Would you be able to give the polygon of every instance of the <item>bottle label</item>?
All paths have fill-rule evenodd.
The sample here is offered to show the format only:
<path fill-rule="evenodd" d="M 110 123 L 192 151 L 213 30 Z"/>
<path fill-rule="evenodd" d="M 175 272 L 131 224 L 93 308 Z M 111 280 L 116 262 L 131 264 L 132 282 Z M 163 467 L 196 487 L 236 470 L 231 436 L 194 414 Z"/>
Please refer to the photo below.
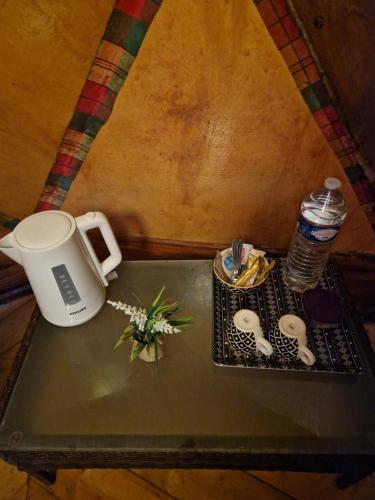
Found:
<path fill-rule="evenodd" d="M 297 231 L 305 238 L 311 241 L 320 242 L 325 242 L 332 241 L 337 235 L 341 226 L 323 227 L 315 226 L 311 224 L 302 217 L 299 217 L 297 224 Z"/>

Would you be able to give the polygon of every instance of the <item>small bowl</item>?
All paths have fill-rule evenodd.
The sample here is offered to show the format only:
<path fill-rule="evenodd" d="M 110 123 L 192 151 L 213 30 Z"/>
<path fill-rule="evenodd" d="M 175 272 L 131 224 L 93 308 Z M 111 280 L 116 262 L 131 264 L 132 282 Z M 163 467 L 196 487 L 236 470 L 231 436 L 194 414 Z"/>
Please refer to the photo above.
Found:
<path fill-rule="evenodd" d="M 226 279 L 228 279 L 222 269 L 222 259 L 221 252 L 218 252 L 214 260 L 213 265 L 213 270 L 215 275 L 220 282 L 226 286 L 231 289 L 243 291 L 249 290 L 257 288 L 265 282 L 268 276 L 268 273 L 259 283 L 247 286 L 237 286 L 233 283 L 229 283 Z M 268 264 L 268 261 L 265 257 L 266 264 Z"/>

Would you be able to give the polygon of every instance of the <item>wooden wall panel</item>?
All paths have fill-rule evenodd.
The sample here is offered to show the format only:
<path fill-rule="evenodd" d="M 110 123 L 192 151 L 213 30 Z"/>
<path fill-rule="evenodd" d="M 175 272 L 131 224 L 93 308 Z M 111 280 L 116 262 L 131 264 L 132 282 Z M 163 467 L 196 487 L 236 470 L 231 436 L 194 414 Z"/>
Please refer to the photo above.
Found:
<path fill-rule="evenodd" d="M 100 209 L 109 214 L 117 234 L 203 242 L 226 242 L 239 235 L 270 247 L 287 247 L 295 222 L 299 203 L 304 193 L 320 185 L 326 175 L 337 175 L 344 181 L 344 194 L 350 206 L 350 217 L 336 248 L 343 250 L 374 250 L 374 237 L 340 167 L 318 130 L 253 4 L 248 0 L 203 0 L 199 2 L 165 0 L 148 34 L 108 123 L 99 134 L 63 208 L 77 215 L 85 210 Z M 0 210 L 21 218 L 31 213 L 52 163 L 61 137 L 70 117 L 114 2 L 42 0 L 31 2 L 0 2 L 0 18 L 3 27 L 0 36 L 0 104 L 2 108 L 0 172 Z"/>
<path fill-rule="evenodd" d="M 341 168 L 311 116 L 254 5 L 248 0 L 202 0 L 198 2 L 165 0 L 150 30 L 124 87 L 116 103 L 112 116 L 95 141 L 88 158 L 70 192 L 63 208 L 77 215 L 87 210 L 100 209 L 108 214 L 118 234 L 122 236 L 127 234 L 167 239 L 209 242 L 227 242 L 239 235 L 267 246 L 287 248 L 295 224 L 299 205 L 304 193 L 320 186 L 326 176 L 337 176 L 344 182 L 343 192 L 350 207 L 349 219 L 336 247 L 342 250 L 374 250 L 374 235 L 363 214 Z"/>
<path fill-rule="evenodd" d="M 375 61 L 374 53 L 375 41 L 375 5 L 373 0 L 292 0 L 302 20 L 304 25 L 338 98 L 340 107 L 350 126 L 363 154 L 374 168 L 374 179 L 375 175 Z M 314 26 L 314 21 L 317 16 L 322 18 L 322 25 L 320 29 Z"/>
<path fill-rule="evenodd" d="M 88 72 L 111 11 L 113 0 L 40 0 L 32 1 L 28 0 L 6 1 L 0 2 L 0 104 L 1 112 L 0 135 L 0 210 L 13 216 L 23 217 L 31 213 L 34 208 L 56 154 L 59 143 L 72 114 L 77 99 Z"/>

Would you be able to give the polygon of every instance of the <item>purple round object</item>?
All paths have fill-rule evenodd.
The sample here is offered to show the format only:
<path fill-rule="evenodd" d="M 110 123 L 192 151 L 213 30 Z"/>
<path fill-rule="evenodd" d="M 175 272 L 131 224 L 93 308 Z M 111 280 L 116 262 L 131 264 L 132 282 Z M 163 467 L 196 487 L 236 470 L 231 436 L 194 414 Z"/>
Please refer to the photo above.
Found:
<path fill-rule="evenodd" d="M 339 325 L 343 318 L 343 305 L 341 300 L 336 293 L 330 290 L 325 290 L 315 289 L 306 291 L 303 295 L 303 305 L 305 313 L 313 324 L 322 328 L 334 328 Z"/>

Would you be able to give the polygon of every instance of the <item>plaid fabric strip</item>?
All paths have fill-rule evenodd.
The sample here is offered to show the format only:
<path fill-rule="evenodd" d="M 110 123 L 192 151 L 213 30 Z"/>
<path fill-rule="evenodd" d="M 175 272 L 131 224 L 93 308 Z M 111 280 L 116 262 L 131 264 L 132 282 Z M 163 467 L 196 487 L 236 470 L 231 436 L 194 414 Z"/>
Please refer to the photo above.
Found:
<path fill-rule="evenodd" d="M 318 70 L 318 66 L 312 55 L 308 45 L 295 20 L 296 13 L 289 10 L 286 0 L 253 0 L 269 32 L 286 63 L 295 82 L 312 114 L 328 143 L 336 155 L 349 179 L 363 209 L 375 230 L 375 190 L 365 172 L 363 162 L 343 121 L 340 117 L 328 91 Z"/>
<path fill-rule="evenodd" d="M 68 192 L 85 159 L 94 139 L 111 114 L 116 98 L 128 74 L 142 43 L 147 30 L 159 8 L 163 0 L 117 0 L 107 25 L 106 29 L 71 119 L 61 143 L 54 163 L 47 178 L 46 183 L 37 205 L 35 211 L 54 209 L 59 209 L 63 203 Z"/>

